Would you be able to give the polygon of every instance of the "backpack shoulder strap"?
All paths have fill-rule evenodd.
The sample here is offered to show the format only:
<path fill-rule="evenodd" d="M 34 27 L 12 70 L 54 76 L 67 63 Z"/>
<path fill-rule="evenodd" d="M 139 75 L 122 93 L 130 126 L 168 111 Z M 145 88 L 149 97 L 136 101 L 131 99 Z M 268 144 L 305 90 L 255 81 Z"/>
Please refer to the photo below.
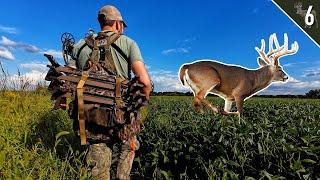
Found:
<path fill-rule="evenodd" d="M 101 69 L 101 67 L 99 63 L 101 63 L 102 67 L 106 68 L 106 70 L 111 72 L 113 73 L 115 69 L 114 64 L 110 50 L 109 45 L 118 39 L 119 35 L 115 34 L 108 36 L 106 32 L 99 32 L 97 36 L 94 39 L 92 45 L 93 43 L 93 50 L 90 59 L 90 61 L 94 64 L 95 68 L 99 68 L 97 70 Z"/>
<path fill-rule="evenodd" d="M 124 53 L 120 47 L 114 43 L 112 43 L 111 45 L 123 58 L 127 61 L 128 65 L 130 61 L 128 56 Z"/>
<path fill-rule="evenodd" d="M 116 68 L 114 63 L 114 59 L 113 59 L 110 47 L 110 45 L 114 43 L 120 36 L 119 34 L 115 33 L 107 37 L 107 42 L 104 46 L 104 54 L 105 52 L 104 62 L 102 62 L 102 64 L 105 68 L 106 69 L 110 71 L 115 75 L 117 74 Z"/>
<path fill-rule="evenodd" d="M 130 69 L 131 65 L 129 58 L 123 51 L 120 47 L 115 44 L 115 42 L 121 35 L 122 34 L 114 33 L 108 36 L 106 32 L 100 32 L 96 38 L 95 37 L 93 41 L 88 39 L 87 42 L 86 40 L 88 46 L 93 49 L 93 51 L 90 60 L 96 65 L 98 65 L 100 59 L 104 60 L 101 62 L 103 67 L 109 71 L 111 71 L 112 74 L 116 74 L 116 70 L 113 58 L 110 50 L 110 46 L 115 50 L 125 59 L 128 64 L 128 76 L 130 80 L 131 78 L 131 72 L 130 74 L 131 67 Z M 99 54 L 101 46 L 104 50 L 103 56 L 99 58 Z"/>
<path fill-rule="evenodd" d="M 112 45 L 110 44 L 114 44 L 114 43 L 121 35 L 117 33 L 114 33 L 110 35 L 109 38 L 110 38 L 108 42 L 108 46 Z"/>

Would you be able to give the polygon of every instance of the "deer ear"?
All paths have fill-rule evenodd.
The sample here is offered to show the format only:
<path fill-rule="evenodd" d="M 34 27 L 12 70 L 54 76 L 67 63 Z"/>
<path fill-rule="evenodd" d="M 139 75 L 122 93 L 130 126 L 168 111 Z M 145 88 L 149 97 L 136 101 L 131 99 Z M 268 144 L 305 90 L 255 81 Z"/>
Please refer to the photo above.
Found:
<path fill-rule="evenodd" d="M 258 63 L 261 67 L 269 65 L 264 61 L 264 60 L 259 57 L 258 58 Z"/>

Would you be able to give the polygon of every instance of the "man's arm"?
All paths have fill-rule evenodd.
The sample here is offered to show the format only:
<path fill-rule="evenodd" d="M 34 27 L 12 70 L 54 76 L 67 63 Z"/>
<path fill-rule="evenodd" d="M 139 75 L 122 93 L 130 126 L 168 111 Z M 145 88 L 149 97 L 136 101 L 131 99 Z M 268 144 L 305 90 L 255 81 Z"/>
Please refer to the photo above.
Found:
<path fill-rule="evenodd" d="M 145 94 L 146 94 L 147 99 L 149 100 L 151 91 L 152 91 L 152 87 L 150 78 L 148 73 L 145 67 L 144 62 L 137 60 L 132 65 L 132 70 L 137 77 L 138 77 L 140 82 L 146 86 L 143 89 Z"/>

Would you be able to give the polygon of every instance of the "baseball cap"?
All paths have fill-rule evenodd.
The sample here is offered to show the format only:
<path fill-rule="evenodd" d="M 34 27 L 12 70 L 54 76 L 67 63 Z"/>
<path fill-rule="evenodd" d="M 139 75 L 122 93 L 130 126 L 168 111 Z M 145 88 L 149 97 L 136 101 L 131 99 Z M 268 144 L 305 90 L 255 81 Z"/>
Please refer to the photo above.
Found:
<path fill-rule="evenodd" d="M 123 19 L 119 10 L 115 7 L 111 5 L 105 5 L 107 6 L 103 6 L 99 11 L 98 16 L 100 15 L 104 15 L 107 21 L 108 20 L 122 21 L 124 25 L 124 27 L 128 27 L 127 26 Z"/>

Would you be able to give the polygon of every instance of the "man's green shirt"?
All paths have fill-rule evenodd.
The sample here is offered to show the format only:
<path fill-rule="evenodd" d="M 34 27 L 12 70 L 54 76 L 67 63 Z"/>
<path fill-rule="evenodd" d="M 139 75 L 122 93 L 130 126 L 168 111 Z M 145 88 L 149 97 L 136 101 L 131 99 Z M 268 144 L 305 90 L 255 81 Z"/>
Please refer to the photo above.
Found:
<path fill-rule="evenodd" d="M 143 61 L 141 53 L 139 48 L 136 42 L 128 37 L 124 35 L 121 35 L 114 43 L 119 47 L 128 58 L 130 64 L 132 64 L 136 61 Z M 127 62 L 121 54 L 111 46 L 110 46 L 116 70 L 120 77 L 128 79 L 129 75 L 128 68 L 128 64 Z M 78 59 L 75 60 L 75 62 L 70 62 L 70 64 L 75 64 L 77 68 L 82 70 L 87 61 L 91 56 L 92 50 L 89 46 L 85 45 L 80 52 Z M 77 58 L 78 53 L 81 48 L 85 43 L 85 39 L 81 39 L 77 44 L 75 44 L 73 51 L 73 57 Z M 106 32 L 109 36 L 113 34 L 113 32 Z"/>

